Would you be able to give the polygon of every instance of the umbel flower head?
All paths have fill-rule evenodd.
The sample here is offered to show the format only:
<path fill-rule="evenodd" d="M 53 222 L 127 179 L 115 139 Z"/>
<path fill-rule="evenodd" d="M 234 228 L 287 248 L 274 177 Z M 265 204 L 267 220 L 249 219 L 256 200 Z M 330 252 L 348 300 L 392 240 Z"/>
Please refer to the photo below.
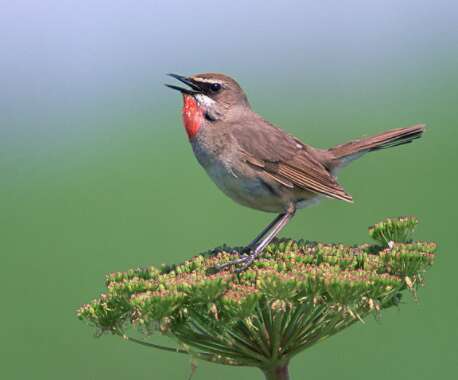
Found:
<path fill-rule="evenodd" d="M 180 264 L 168 266 L 158 269 L 154 267 L 133 269 L 126 272 L 110 273 L 106 278 L 106 291 L 97 299 L 79 308 L 78 317 L 96 327 L 98 334 L 111 333 L 144 345 L 181 353 L 187 353 L 201 359 L 222 364 L 240 366 L 253 366 L 262 369 L 268 379 L 287 379 L 287 362 L 301 351 L 365 318 L 371 313 L 378 314 L 381 310 L 398 305 L 403 291 L 408 290 L 414 293 L 422 281 L 422 274 L 433 262 L 436 245 L 430 242 L 412 242 L 411 237 L 417 221 L 413 216 L 395 219 L 388 219 L 373 226 L 368 230 L 377 243 L 356 246 L 278 239 L 268 246 L 262 256 L 247 270 L 239 274 L 232 268 L 217 272 L 214 267 L 234 259 L 234 249 L 224 247 L 196 256 Z M 157 333 L 172 337 L 176 344 L 175 348 L 156 345 L 152 336 Z M 144 335 L 143 339 L 128 337 L 128 330 L 133 328 Z"/>

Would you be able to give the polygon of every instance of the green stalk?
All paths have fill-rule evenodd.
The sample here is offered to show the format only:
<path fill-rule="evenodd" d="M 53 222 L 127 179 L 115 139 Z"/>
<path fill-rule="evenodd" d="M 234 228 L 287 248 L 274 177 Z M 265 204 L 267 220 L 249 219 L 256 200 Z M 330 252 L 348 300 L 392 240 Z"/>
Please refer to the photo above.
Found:
<path fill-rule="evenodd" d="M 289 380 L 288 364 L 286 363 L 287 364 L 283 364 L 268 368 L 262 368 L 266 380 Z"/>

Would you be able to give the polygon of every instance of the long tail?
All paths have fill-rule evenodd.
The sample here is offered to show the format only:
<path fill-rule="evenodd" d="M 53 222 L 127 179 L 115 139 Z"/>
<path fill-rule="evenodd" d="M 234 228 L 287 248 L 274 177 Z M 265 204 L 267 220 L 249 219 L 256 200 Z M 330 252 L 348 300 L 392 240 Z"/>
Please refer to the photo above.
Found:
<path fill-rule="evenodd" d="M 419 124 L 414 126 L 405 128 L 393 129 L 371 137 L 351 141 L 347 143 L 335 146 L 327 151 L 331 156 L 330 165 L 332 169 L 339 168 L 344 166 L 353 160 L 359 157 L 364 153 L 393 147 L 409 143 L 415 139 L 420 138 L 425 130 L 425 125 Z"/>

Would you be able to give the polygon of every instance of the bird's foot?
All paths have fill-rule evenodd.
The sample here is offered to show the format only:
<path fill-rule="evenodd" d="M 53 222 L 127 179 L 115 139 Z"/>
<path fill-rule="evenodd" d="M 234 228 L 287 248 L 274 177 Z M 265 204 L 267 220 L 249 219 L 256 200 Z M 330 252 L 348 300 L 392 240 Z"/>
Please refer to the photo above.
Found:
<path fill-rule="evenodd" d="M 232 266 L 242 264 L 241 267 L 238 268 L 233 271 L 236 273 L 240 273 L 244 271 L 251 265 L 258 255 L 255 250 L 254 252 L 250 247 L 246 247 L 242 252 L 240 252 L 241 256 L 240 258 L 233 260 L 230 261 L 223 264 L 217 265 L 215 267 L 216 270 L 219 271 Z"/>

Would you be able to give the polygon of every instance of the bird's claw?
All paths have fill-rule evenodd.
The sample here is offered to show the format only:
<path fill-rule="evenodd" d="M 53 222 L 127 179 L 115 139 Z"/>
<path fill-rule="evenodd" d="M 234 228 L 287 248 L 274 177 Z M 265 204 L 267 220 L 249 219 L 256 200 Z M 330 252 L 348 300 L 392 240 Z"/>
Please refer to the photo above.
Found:
<path fill-rule="evenodd" d="M 250 249 L 250 254 L 243 253 L 240 258 L 218 265 L 215 266 L 215 269 L 219 271 L 228 267 L 240 264 L 244 264 L 239 268 L 237 268 L 234 272 L 238 274 L 246 270 L 253 262 L 256 257 L 256 256 Z"/>
<path fill-rule="evenodd" d="M 252 254 L 253 255 L 246 256 L 243 264 L 240 268 L 235 269 L 234 272 L 238 274 L 243 272 L 252 264 L 256 257 L 256 255 Z"/>

